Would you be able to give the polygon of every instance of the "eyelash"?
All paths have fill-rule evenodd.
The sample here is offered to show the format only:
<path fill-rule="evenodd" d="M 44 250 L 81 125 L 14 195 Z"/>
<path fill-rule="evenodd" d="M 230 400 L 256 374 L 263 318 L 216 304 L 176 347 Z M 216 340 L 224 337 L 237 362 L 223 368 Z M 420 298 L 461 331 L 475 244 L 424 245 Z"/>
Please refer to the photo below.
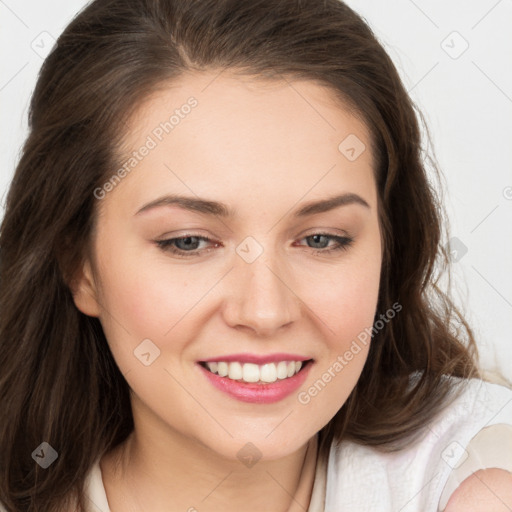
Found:
<path fill-rule="evenodd" d="M 175 241 L 190 238 L 195 238 L 202 241 L 213 242 L 215 243 L 211 238 L 190 234 L 185 236 L 158 241 L 155 241 L 156 245 L 162 250 L 185 258 L 199 255 L 203 251 L 199 249 L 191 251 L 185 251 L 172 246 Z M 315 254 L 325 255 L 327 253 L 331 253 L 341 251 L 347 251 L 354 241 L 354 238 L 334 235 L 326 233 L 316 233 L 304 237 L 304 239 L 311 238 L 315 236 L 323 236 L 337 241 L 337 245 L 328 249 L 318 249 L 310 248 L 313 252 Z M 206 249 L 207 253 L 212 249 Z"/>

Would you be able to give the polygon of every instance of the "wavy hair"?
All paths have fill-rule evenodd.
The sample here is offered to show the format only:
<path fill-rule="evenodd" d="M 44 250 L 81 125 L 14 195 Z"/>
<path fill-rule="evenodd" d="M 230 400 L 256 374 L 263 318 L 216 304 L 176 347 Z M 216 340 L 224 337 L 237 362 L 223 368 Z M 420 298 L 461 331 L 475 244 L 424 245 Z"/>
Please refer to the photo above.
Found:
<path fill-rule="evenodd" d="M 341 409 L 320 432 L 320 449 L 325 455 L 331 444 L 346 439 L 394 451 L 417 436 L 428 421 L 449 403 L 458 382 L 479 376 L 475 338 L 467 322 L 438 282 L 443 272 L 449 274 L 449 257 L 442 242 L 445 217 L 441 198 L 430 178 L 439 176 L 438 166 L 421 145 L 420 120 L 426 125 L 419 109 L 412 102 L 390 57 L 362 17 L 338 0 L 97 0 L 85 7 L 66 28 L 42 66 L 30 104 L 28 133 L 9 192 L 0 233 L 0 406 L 3 418 L 0 428 L 0 499 L 10 511 L 58 512 L 75 503 L 79 512 L 87 509 L 83 483 L 95 460 L 124 440 L 134 428 L 127 383 L 112 356 L 99 320 L 82 314 L 74 304 L 71 287 L 75 273 L 91 250 L 90 243 L 98 212 L 98 201 L 93 194 L 119 167 L 119 149 L 129 118 L 150 94 L 189 71 L 224 70 L 267 80 L 306 79 L 325 85 L 370 129 L 384 250 L 376 319 L 398 302 L 403 309 L 372 337 L 368 357 L 358 383 Z M 45 440 L 60 454 L 48 469 L 42 469 L 30 455 Z"/>

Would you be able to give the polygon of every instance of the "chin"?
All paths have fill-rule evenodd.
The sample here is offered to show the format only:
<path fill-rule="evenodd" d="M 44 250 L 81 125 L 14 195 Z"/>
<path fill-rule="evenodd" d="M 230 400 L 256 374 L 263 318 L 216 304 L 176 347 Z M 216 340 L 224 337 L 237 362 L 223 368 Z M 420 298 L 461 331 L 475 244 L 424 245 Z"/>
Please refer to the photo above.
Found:
<path fill-rule="evenodd" d="M 227 460 L 236 461 L 240 462 L 248 467 L 252 467 L 256 463 L 277 460 L 284 458 L 294 453 L 302 448 L 311 438 L 315 434 L 309 435 L 305 432 L 302 436 L 294 429 L 292 438 L 290 435 L 290 428 L 284 429 L 280 435 L 273 431 L 250 434 L 242 432 L 238 434 L 232 431 L 233 439 L 228 434 L 219 440 L 209 440 L 205 445 L 219 456 Z"/>

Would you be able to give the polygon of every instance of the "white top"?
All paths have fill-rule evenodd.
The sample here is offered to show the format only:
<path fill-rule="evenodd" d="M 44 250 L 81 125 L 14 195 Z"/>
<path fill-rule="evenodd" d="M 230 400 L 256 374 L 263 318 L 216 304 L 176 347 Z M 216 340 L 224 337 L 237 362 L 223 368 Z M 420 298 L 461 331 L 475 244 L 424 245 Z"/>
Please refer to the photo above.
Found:
<path fill-rule="evenodd" d="M 384 454 L 371 447 L 344 441 L 339 449 L 331 448 L 328 465 L 325 512 L 377 510 L 381 512 L 438 512 L 443 510 L 456 487 L 468 476 L 479 469 L 502 468 L 512 472 L 512 390 L 500 385 L 492 384 L 476 379 L 471 379 L 465 391 L 424 428 L 424 433 L 416 443 L 400 451 Z"/>
<path fill-rule="evenodd" d="M 512 390 L 497 384 L 493 384 L 477 379 L 471 379 L 463 393 L 425 426 L 424 432 L 415 443 L 399 451 L 384 454 L 373 447 L 360 445 L 350 441 L 343 441 L 339 447 L 331 446 L 327 460 L 317 459 L 314 485 L 308 512 L 337 512 L 344 510 L 355 512 L 373 510 L 381 512 L 442 512 L 451 494 L 464 479 L 479 469 L 492 468 L 502 468 L 512 472 Z M 88 475 L 86 482 L 86 491 L 90 501 L 89 512 L 110 512 L 98 458 Z M 6 511 L 0 504 L 0 512 Z"/>

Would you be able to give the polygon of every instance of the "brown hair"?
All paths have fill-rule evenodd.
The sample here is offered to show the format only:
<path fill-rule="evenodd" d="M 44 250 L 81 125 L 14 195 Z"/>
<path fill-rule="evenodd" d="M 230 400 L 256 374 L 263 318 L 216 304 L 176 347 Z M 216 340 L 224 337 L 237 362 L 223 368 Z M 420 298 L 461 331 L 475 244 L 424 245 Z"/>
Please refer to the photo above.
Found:
<path fill-rule="evenodd" d="M 10 511 L 56 511 L 64 509 L 72 495 L 80 498 L 79 510 L 85 510 L 83 482 L 95 459 L 123 441 L 133 429 L 128 385 L 113 358 L 98 319 L 85 316 L 75 307 L 70 289 L 73 276 L 88 253 L 98 205 L 93 193 L 119 166 L 117 152 L 129 117 L 149 94 L 189 70 L 233 70 L 243 75 L 276 79 L 308 79 L 327 86 L 366 123 L 371 132 L 380 217 L 384 239 L 384 253 L 376 320 L 397 301 L 403 309 L 372 337 L 368 358 L 356 387 L 335 417 L 322 429 L 320 449 L 325 454 L 332 442 L 347 439 L 389 450 L 397 449 L 418 434 L 432 416 L 449 402 L 455 383 L 477 375 L 475 342 L 470 328 L 445 291 L 438 288 L 435 265 L 440 264 L 439 273 L 449 271 L 449 259 L 442 243 L 442 204 L 429 180 L 423 156 L 417 112 L 391 60 L 363 19 L 339 0 L 95 0 L 68 25 L 42 67 L 30 105 L 29 132 L 9 193 L 0 235 L 0 408 L 3 418 L 0 430 L 0 499 Z M 60 454 L 47 470 L 36 464 L 30 454 L 45 440 Z"/>

